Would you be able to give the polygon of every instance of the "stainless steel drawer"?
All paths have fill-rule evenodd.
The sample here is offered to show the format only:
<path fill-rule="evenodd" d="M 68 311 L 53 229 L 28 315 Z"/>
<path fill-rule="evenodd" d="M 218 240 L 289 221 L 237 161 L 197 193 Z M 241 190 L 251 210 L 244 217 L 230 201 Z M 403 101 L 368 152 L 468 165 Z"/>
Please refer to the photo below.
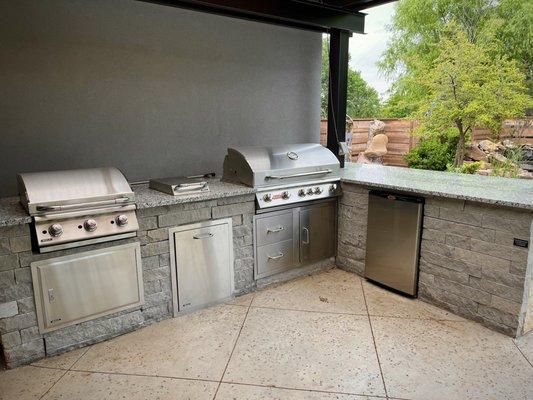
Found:
<path fill-rule="evenodd" d="M 59 257 L 33 262 L 31 266 L 39 329 L 43 333 L 141 305 L 144 301 L 143 296 L 143 286 L 141 260 L 139 243 L 131 243 Z"/>
<path fill-rule="evenodd" d="M 257 245 L 260 246 L 288 240 L 293 238 L 293 214 L 291 209 L 290 211 L 275 215 L 267 216 L 256 219 L 256 231 Z"/>
<path fill-rule="evenodd" d="M 257 247 L 257 273 L 256 278 L 261 278 L 290 268 L 294 266 L 294 243 L 292 239 L 281 242 Z"/>

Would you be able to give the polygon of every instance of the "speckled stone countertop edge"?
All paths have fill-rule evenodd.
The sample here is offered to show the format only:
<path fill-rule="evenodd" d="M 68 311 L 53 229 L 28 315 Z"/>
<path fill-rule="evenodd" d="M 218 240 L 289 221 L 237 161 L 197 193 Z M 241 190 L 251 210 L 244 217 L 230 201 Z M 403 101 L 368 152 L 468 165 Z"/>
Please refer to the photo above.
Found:
<path fill-rule="evenodd" d="M 256 193 L 257 189 L 245 186 L 217 181 L 212 183 L 210 192 L 180 196 L 173 196 L 150 189 L 145 185 L 132 185 L 136 198 L 137 209 L 143 209 L 213 200 L 224 198 L 234 197 Z M 383 189 L 415 194 L 425 196 L 430 196 L 477 202 L 497 206 L 501 206 L 529 210 L 533 210 L 533 199 L 528 202 L 500 199 L 488 196 L 482 197 L 448 192 L 436 189 L 430 190 L 416 187 L 416 184 L 408 185 L 402 185 L 391 183 L 375 182 L 368 178 L 364 179 L 357 177 L 356 167 L 347 167 L 341 177 L 341 182 L 372 188 Z M 30 223 L 32 219 L 14 197 L 0 199 L 0 227 L 5 227 Z M 406 173 L 406 169 L 402 169 L 401 173 Z M 391 167 L 385 167 L 391 171 Z"/>
<path fill-rule="evenodd" d="M 27 216 L 21 217 L 6 217 L 0 216 L 0 227 L 7 227 L 11 226 L 28 224 L 32 221 L 31 217 Z"/>
<path fill-rule="evenodd" d="M 341 182 L 372 188 L 383 189 L 408 193 L 424 196 L 429 196 L 468 201 L 496 206 L 515 208 L 525 210 L 533 210 L 533 180 L 528 180 L 460 174 L 448 172 L 429 171 L 387 166 L 356 164 L 348 163 L 341 173 Z"/>
<path fill-rule="evenodd" d="M 193 194 L 187 194 L 175 196 L 160 192 L 150 188 L 145 184 L 131 186 L 135 194 L 135 202 L 138 209 L 143 209 L 183 204 L 220 199 L 252 194 L 256 193 L 256 189 L 246 186 L 223 182 L 218 180 L 215 180 L 209 183 L 210 190 L 205 192 Z"/>
<path fill-rule="evenodd" d="M 430 196 L 453 199 L 470 201 L 474 202 L 514 208 L 533 210 L 533 205 L 531 204 L 520 203 L 502 200 L 487 198 L 481 198 L 472 196 L 452 194 L 445 192 L 424 190 L 402 186 L 391 185 L 379 183 L 374 183 L 366 181 L 360 181 L 353 179 L 341 178 L 341 182 L 371 188 L 385 189 L 402 192 L 409 193 L 416 195 Z"/>
<path fill-rule="evenodd" d="M 138 210 L 143 209 L 182 204 L 214 200 L 252 194 L 256 193 L 256 189 L 250 187 L 217 181 L 212 183 L 210 191 L 197 194 L 174 196 L 167 194 L 148 188 L 148 185 L 131 185 L 135 195 L 135 202 Z M 6 227 L 31 223 L 32 219 L 20 204 L 17 197 L 0 198 L 0 227 Z"/>

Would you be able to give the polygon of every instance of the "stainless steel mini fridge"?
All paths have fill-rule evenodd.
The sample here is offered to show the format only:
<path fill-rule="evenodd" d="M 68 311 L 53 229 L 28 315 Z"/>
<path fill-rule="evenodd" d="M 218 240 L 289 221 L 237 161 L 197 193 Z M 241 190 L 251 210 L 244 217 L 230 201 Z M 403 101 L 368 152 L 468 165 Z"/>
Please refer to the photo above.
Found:
<path fill-rule="evenodd" d="M 424 199 L 422 198 L 378 191 L 371 191 L 369 197 L 365 268 L 365 277 L 389 287 L 413 296 L 417 295 L 418 277 L 418 264 Z"/>

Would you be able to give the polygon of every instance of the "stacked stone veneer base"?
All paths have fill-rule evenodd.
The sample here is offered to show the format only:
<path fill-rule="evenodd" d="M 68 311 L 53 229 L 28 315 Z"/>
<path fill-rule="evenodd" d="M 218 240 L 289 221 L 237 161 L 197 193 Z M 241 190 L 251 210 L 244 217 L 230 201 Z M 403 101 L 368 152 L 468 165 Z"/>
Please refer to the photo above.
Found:
<path fill-rule="evenodd" d="M 29 225 L 20 225 L 0 228 L 0 338 L 6 363 L 9 368 L 52 355 L 105 340 L 172 316 L 172 297 L 170 275 L 170 253 L 168 228 L 207 220 L 231 217 L 233 222 L 235 293 L 240 294 L 254 290 L 253 267 L 252 218 L 255 210 L 254 195 L 244 195 L 199 202 L 157 207 L 138 210 L 140 229 L 137 238 L 89 246 L 46 254 L 34 254 L 31 250 Z M 140 240 L 141 248 L 145 302 L 143 306 L 40 335 L 38 331 L 30 268 L 30 262 Z"/>
<path fill-rule="evenodd" d="M 432 197 L 427 197 L 424 209 L 423 230 L 420 255 L 419 298 L 511 336 L 518 336 L 533 328 L 533 302 L 529 296 L 533 293 L 531 288 L 533 251 L 512 245 L 514 237 L 531 241 L 532 211 L 515 209 L 466 201 Z M 364 271 L 368 201 L 368 188 L 350 184 L 343 184 L 343 195 L 339 202 L 339 225 L 337 265 L 341 268 L 362 275 Z"/>

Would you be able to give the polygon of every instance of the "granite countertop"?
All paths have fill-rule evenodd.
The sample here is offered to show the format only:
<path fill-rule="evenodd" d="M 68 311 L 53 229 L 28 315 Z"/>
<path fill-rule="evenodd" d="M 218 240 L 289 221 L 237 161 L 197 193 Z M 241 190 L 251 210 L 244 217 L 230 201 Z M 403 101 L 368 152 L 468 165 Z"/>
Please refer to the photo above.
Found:
<path fill-rule="evenodd" d="M 428 196 L 434 196 L 467 200 L 497 205 L 533 210 L 533 180 L 528 180 L 490 177 L 443 172 L 421 170 L 375 165 L 356 164 L 348 163 L 341 171 L 341 181 L 376 188 L 399 191 Z M 256 193 L 256 189 L 236 184 L 221 182 L 218 178 L 209 181 L 210 191 L 201 193 L 181 196 L 173 196 L 150 189 L 147 184 L 140 184 L 132 185 L 138 209 L 209 200 Z M 30 223 L 31 219 L 18 201 L 18 197 L 0 198 L 0 227 Z"/>
<path fill-rule="evenodd" d="M 148 184 L 135 184 L 131 186 L 135 195 L 135 200 L 138 209 L 149 208 L 168 205 L 188 203 L 230 197 L 256 193 L 255 189 L 241 185 L 223 182 L 218 179 L 213 179 L 209 181 L 210 191 L 202 193 L 178 196 L 174 196 L 154 190 L 148 188 Z M 19 202 L 19 197 L 8 197 L 6 198 L 0 198 L 0 227 L 7 226 L 26 224 L 31 222 L 31 218 Z"/>
<path fill-rule="evenodd" d="M 241 185 L 230 183 L 222 182 L 218 179 L 209 179 L 209 191 L 196 194 L 174 196 L 148 188 L 148 184 L 141 184 L 131 185 L 135 194 L 135 198 L 138 209 L 150 208 L 154 207 L 202 201 L 256 193 L 256 189 Z"/>
<path fill-rule="evenodd" d="M 31 218 L 26 211 L 19 202 L 19 197 L 8 197 L 6 198 L 0 198 L 0 227 L 6 226 L 19 225 L 26 224 L 31 222 Z"/>
<path fill-rule="evenodd" d="M 364 185 L 369 187 L 408 192 L 416 194 L 467 200 L 497 205 L 533 210 L 533 180 L 494 177 L 412 169 L 396 167 L 347 163 L 341 173 L 341 181 L 349 183 Z"/>

